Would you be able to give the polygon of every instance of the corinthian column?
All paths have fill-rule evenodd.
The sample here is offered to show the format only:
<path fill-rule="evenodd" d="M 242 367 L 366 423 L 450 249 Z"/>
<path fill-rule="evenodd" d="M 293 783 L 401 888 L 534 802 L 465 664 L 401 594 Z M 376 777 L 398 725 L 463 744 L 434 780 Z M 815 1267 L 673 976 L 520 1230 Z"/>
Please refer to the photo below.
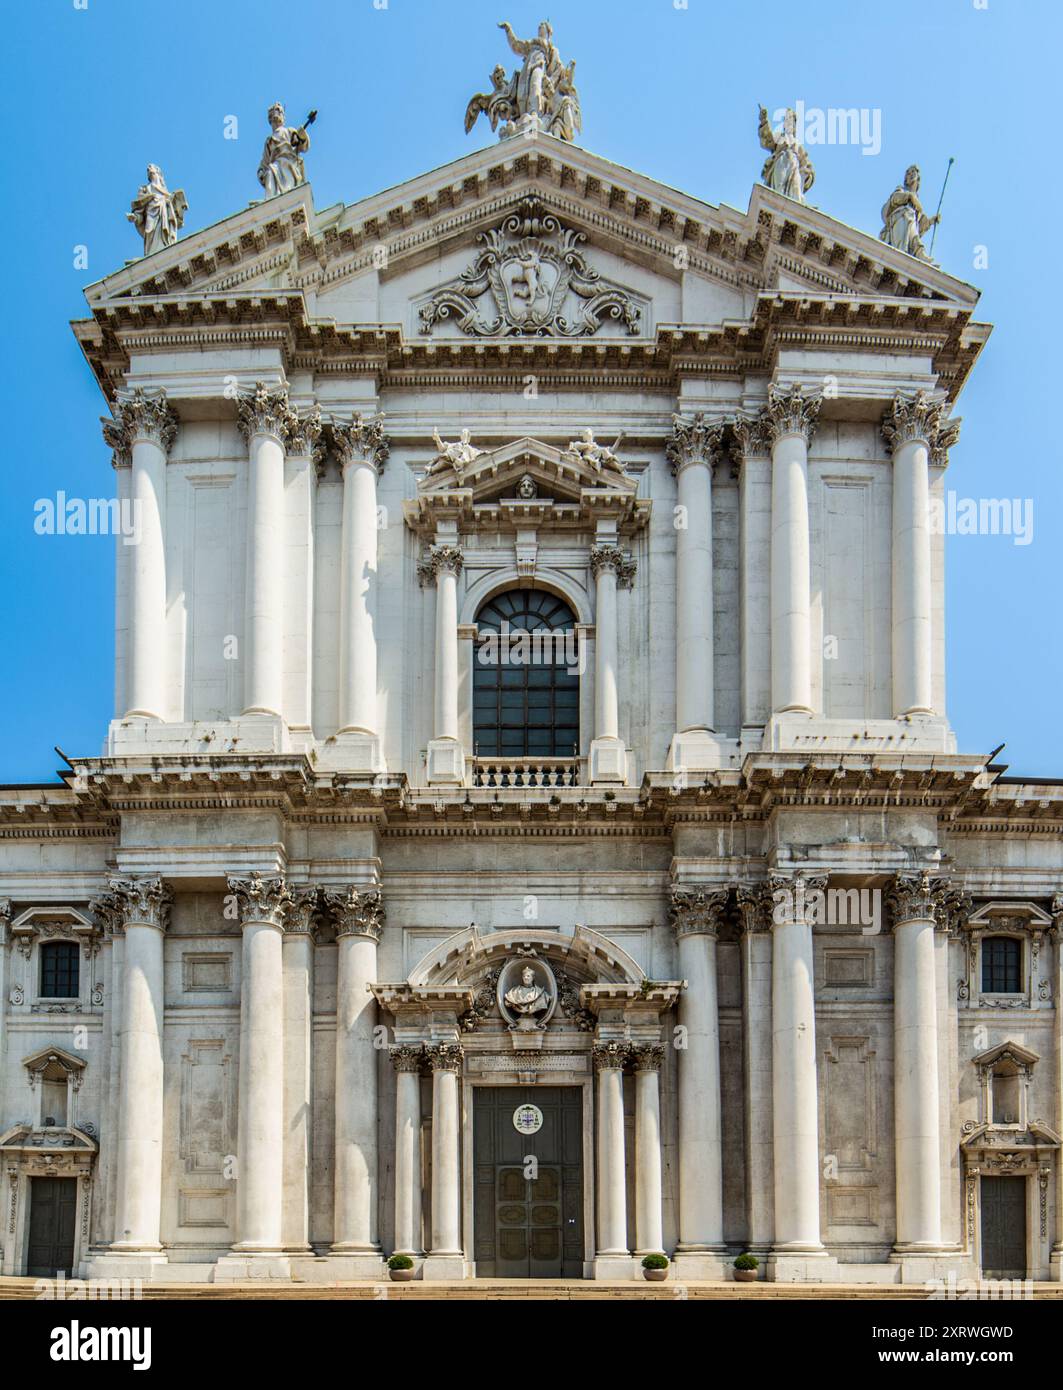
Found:
<path fill-rule="evenodd" d="M 766 421 L 772 444 L 771 603 L 772 675 L 772 709 L 774 713 L 811 713 L 811 575 L 807 463 L 809 446 L 822 399 L 804 396 L 799 385 L 784 391 L 773 385 L 769 391 Z"/>
<path fill-rule="evenodd" d="M 114 421 L 103 421 L 104 439 L 114 449 L 116 463 L 131 462 L 131 495 L 137 543 L 131 547 L 129 583 L 129 640 L 125 718 L 167 719 L 171 712 L 166 649 L 167 590 L 165 557 L 166 463 L 177 434 L 177 417 L 162 390 L 150 396 L 138 387 L 129 396 L 119 396 L 114 407 Z"/>
<path fill-rule="evenodd" d="M 660 1118 L 659 1074 L 663 1056 L 663 1047 L 659 1044 L 640 1044 L 632 1044 L 631 1055 L 635 1073 L 636 1103 L 635 1126 L 635 1211 L 636 1255 L 663 1253 L 662 1156 Z"/>
<path fill-rule="evenodd" d="M 330 1254 L 353 1258 L 351 1277 L 379 1273 L 380 1261 L 378 1234 L 378 1115 L 377 1052 L 374 1044 L 375 1002 L 369 988 L 376 980 L 377 948 L 385 915 L 380 893 L 376 889 L 360 890 L 352 885 L 340 891 L 326 891 L 323 897 L 337 927 L 337 966 L 335 1092 L 334 1235 Z"/>
<path fill-rule="evenodd" d="M 425 1261 L 423 1274 L 424 1280 L 445 1280 L 465 1277 L 465 1263 L 461 1237 L 460 1135 L 460 1081 L 464 1052 L 460 1044 L 452 1042 L 428 1045 L 425 1050 L 433 1081 L 432 1176 L 432 1229 L 431 1250 Z"/>
<path fill-rule="evenodd" d="M 597 1078 L 597 1191 L 598 1243 L 594 1266 L 595 1278 L 606 1279 L 630 1276 L 630 1260 L 627 1231 L 627 1203 L 623 1087 L 623 1069 L 628 1056 L 628 1045 L 610 1040 L 593 1046 L 593 1063 Z"/>
<path fill-rule="evenodd" d="M 626 780 L 626 751 L 619 734 L 618 678 L 619 654 L 617 608 L 617 586 L 630 587 L 635 575 L 635 562 L 627 558 L 617 544 L 596 544 L 591 550 L 590 563 L 596 590 L 595 631 L 595 733 L 590 752 L 590 782 L 618 783 Z"/>
<path fill-rule="evenodd" d="M 940 1106 L 935 945 L 935 928 L 949 908 L 950 891 L 947 880 L 925 874 L 896 876 L 887 895 L 893 916 L 894 956 L 894 1103 L 896 1202 L 896 1239 L 894 1258 L 905 1265 L 915 1256 L 940 1253 L 942 1239 Z"/>
<path fill-rule="evenodd" d="M 339 733 L 346 767 L 375 772 L 381 769 L 377 697 L 376 587 L 377 581 L 377 481 L 390 452 L 380 416 L 368 420 L 357 414 L 350 423 L 333 423 L 331 436 L 341 464 L 343 480 L 342 546 L 340 588 L 340 650 Z"/>
<path fill-rule="evenodd" d="M 717 767 L 720 759 L 712 734 L 714 723 L 712 485 L 714 466 L 723 431 L 723 422 L 707 423 L 702 411 L 689 420 L 673 415 L 673 433 L 665 451 L 677 481 L 676 580 L 676 730 L 670 750 L 670 766 L 678 770 Z"/>
<path fill-rule="evenodd" d="M 772 917 L 772 1058 L 775 1236 L 768 1274 L 780 1281 L 807 1278 L 807 1261 L 826 1257 L 820 1238 L 818 1112 L 812 931 L 810 895 L 826 888 L 826 877 L 807 877 L 799 873 L 791 877 L 773 876 L 771 882 L 775 906 Z"/>
<path fill-rule="evenodd" d="M 256 873 L 247 878 L 230 877 L 227 885 L 239 908 L 242 936 L 240 1022 L 236 1241 L 230 1259 L 219 1262 L 219 1277 L 239 1277 L 250 1268 L 284 1271 L 282 1223 L 284 1138 L 283 1111 L 284 1044 L 283 934 L 293 897 L 283 877 L 265 877 Z"/>
<path fill-rule="evenodd" d="M 398 1045 L 390 1051 L 397 1075 L 396 1090 L 395 1215 L 394 1252 L 419 1256 L 422 1252 L 421 1239 L 422 1195 L 421 1144 L 421 1073 L 425 1061 L 423 1045 Z"/>
<path fill-rule="evenodd" d="M 244 663 L 246 715 L 282 716 L 283 627 L 285 536 L 284 464 L 286 436 L 297 420 L 288 403 L 287 387 L 272 392 L 262 383 L 256 383 L 253 393 L 238 400 L 238 424 L 248 444 L 249 456 L 247 515 Z"/>
<path fill-rule="evenodd" d="M 743 728 L 764 726 L 771 711 L 771 633 L 770 594 L 771 496 L 772 483 L 771 446 L 765 417 L 747 418 L 740 415 L 733 424 L 732 460 L 739 473 L 739 574 L 741 627 L 740 646 L 741 678 L 741 723 Z"/>
<path fill-rule="evenodd" d="M 434 719 L 434 736 L 428 747 L 428 784 L 461 784 L 464 780 L 464 753 L 459 739 L 458 718 L 458 658 L 457 581 L 462 569 L 463 557 L 458 545 L 442 544 L 433 547 L 419 570 L 422 584 L 434 582 L 436 587 Z"/>
<path fill-rule="evenodd" d="M 681 1032 L 678 1053 L 679 1185 L 679 1242 L 676 1252 L 677 1267 L 684 1278 L 718 1278 L 723 1276 L 723 1217 L 720 1058 L 717 977 L 717 932 L 726 915 L 730 890 L 674 887 L 671 895 L 670 914 L 677 941 L 680 976 L 687 985 L 679 997 L 678 1016 Z"/>
<path fill-rule="evenodd" d="M 314 513 L 318 478 L 325 451 L 320 442 L 322 427 L 319 407 L 315 405 L 299 413 L 292 423 L 286 438 L 287 453 L 285 474 L 288 502 L 286 640 L 290 644 L 290 684 L 285 691 L 285 712 L 292 735 L 303 735 L 300 747 L 312 733 L 315 568 L 315 536 Z M 293 748 L 300 742 L 296 736 Z"/>
<path fill-rule="evenodd" d="M 892 535 L 892 655 L 894 716 L 933 714 L 932 595 L 929 468 L 932 455 L 940 460 L 959 436 L 959 422 L 943 422 L 944 402 L 933 402 L 925 391 L 908 400 L 898 393 L 883 423 L 883 433 L 893 460 Z"/>
<path fill-rule="evenodd" d="M 140 1258 L 149 1264 L 163 1261 L 160 1242 L 164 1077 L 163 1044 L 164 975 L 163 937 L 168 924 L 173 894 L 160 877 L 113 880 L 107 903 L 124 925 L 124 965 L 120 1006 L 118 1123 L 115 1153 L 117 1165 L 114 1234 L 107 1255 Z"/>

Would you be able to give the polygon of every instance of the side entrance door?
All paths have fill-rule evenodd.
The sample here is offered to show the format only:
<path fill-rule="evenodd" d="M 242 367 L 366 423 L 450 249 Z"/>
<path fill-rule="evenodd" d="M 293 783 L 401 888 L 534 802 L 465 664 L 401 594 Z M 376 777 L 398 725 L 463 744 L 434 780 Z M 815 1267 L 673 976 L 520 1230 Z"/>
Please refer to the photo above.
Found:
<path fill-rule="evenodd" d="M 77 1198 L 77 1178 L 35 1177 L 30 1179 L 30 1223 L 26 1274 L 39 1277 L 54 1277 L 60 1270 L 71 1275 L 73 1262 Z"/>
<path fill-rule="evenodd" d="M 983 1273 L 996 1278 L 1026 1278 L 1026 1179 L 1021 1177 L 983 1176 L 980 1181 L 981 1217 L 981 1264 Z"/>
<path fill-rule="evenodd" d="M 478 1277 L 529 1278 L 580 1278 L 583 1272 L 582 1153 L 582 1091 L 576 1087 L 476 1087 L 474 1091 L 474 1255 Z M 522 1107 L 534 1107 L 542 1116 L 541 1127 L 529 1132 L 539 1117 Z M 513 1121 L 519 1110 L 522 1130 Z"/>

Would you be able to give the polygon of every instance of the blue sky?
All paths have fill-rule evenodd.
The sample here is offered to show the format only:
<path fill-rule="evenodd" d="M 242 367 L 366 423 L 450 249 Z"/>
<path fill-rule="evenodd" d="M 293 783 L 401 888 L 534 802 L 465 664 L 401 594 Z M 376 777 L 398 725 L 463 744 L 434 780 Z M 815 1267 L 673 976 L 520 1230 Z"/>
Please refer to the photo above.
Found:
<path fill-rule="evenodd" d="M 1050 324 L 1060 252 L 1043 241 L 1060 226 L 1059 127 L 1052 114 L 1063 9 L 1057 0 L 762 0 L 759 4 L 701 0 L 386 0 L 35 0 L 5 7 L 4 89 L 11 141 L 0 178 L 6 277 L 2 383 L 7 431 L 0 481 L 0 581 L 5 657 L 0 711 L 6 731 L 0 782 L 49 780 L 58 764 L 53 745 L 80 756 L 99 752 L 113 704 L 113 540 L 36 535 L 33 504 L 40 497 L 112 495 L 113 475 L 96 420 L 105 407 L 67 325 L 85 312 L 82 289 L 138 253 L 137 236 L 124 216 L 150 159 L 189 197 L 186 232 L 213 223 L 260 195 L 255 176 L 270 103 L 280 98 L 293 118 L 318 108 L 308 168 L 317 207 L 360 198 L 459 157 L 491 140 L 485 121 L 464 135 L 464 105 L 509 53 L 496 22 L 506 17 L 523 36 L 548 12 L 563 59 L 576 58 L 586 148 L 699 197 L 745 209 L 763 160 L 756 133 L 756 104 L 880 110 L 881 152 L 869 156 L 853 145 L 815 146 L 813 203 L 844 222 L 877 234 L 880 207 L 911 161 L 922 166 L 924 200 L 934 206 L 949 156 L 954 163 L 935 251 L 944 268 L 984 291 L 978 314 L 996 328 L 959 406 L 965 428 L 946 479 L 958 496 L 1032 499 L 1033 543 L 1018 547 L 1007 535 L 948 538 L 949 713 L 964 752 L 987 752 L 1002 742 L 1012 774 L 1063 777 L 1063 623 L 1063 476 L 1058 429 L 1058 333 Z M 239 139 L 224 139 L 226 116 L 238 116 Z M 74 266 L 78 246 L 87 248 L 88 270 Z M 978 246 L 989 264 L 974 268 Z"/>

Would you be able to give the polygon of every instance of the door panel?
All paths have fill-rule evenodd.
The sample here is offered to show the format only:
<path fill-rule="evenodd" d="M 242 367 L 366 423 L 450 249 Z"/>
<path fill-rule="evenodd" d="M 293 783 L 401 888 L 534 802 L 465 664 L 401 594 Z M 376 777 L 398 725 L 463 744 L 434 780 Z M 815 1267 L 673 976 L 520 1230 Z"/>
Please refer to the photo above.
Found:
<path fill-rule="evenodd" d="M 477 1087 L 474 1091 L 474 1256 L 479 1277 L 549 1278 L 580 1277 L 583 1269 L 582 1180 L 582 1091 L 573 1087 Z M 524 1103 L 536 1105 L 544 1115 L 541 1130 L 531 1135 L 518 1132 L 513 1125 L 513 1112 Z M 535 1177 L 525 1176 L 528 1158 L 536 1160 Z"/>
<path fill-rule="evenodd" d="M 1026 1278 L 1026 1179 L 1021 1177 L 983 1177 L 980 1184 L 981 1216 L 981 1264 L 983 1273 L 1000 1278 Z"/>
<path fill-rule="evenodd" d="M 30 1223 L 26 1274 L 40 1277 L 54 1277 L 60 1270 L 69 1275 L 72 1271 L 76 1224 L 77 1178 L 38 1177 L 30 1179 Z"/>

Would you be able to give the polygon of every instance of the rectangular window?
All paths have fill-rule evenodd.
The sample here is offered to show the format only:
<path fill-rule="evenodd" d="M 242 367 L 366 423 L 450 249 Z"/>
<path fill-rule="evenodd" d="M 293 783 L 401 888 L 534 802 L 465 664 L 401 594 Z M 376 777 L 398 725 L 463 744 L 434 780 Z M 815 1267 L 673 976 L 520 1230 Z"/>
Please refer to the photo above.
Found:
<path fill-rule="evenodd" d="M 40 947 L 40 994 L 41 998 L 76 998 L 79 993 L 79 963 L 80 949 L 77 943 L 59 942 L 49 942 Z"/>
<path fill-rule="evenodd" d="M 1021 978 L 1021 941 L 1011 938 L 989 938 L 982 941 L 982 993 L 1022 993 Z"/>

